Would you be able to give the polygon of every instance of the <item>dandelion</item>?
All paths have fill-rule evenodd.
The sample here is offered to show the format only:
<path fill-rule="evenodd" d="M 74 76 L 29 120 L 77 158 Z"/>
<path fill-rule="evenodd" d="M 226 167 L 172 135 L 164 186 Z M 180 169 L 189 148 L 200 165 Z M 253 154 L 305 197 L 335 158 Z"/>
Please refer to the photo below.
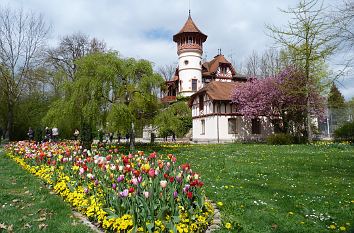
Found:
<path fill-rule="evenodd" d="M 335 230 L 336 228 L 337 227 L 333 224 L 332 224 L 328 227 L 332 230 Z"/>
<path fill-rule="evenodd" d="M 341 226 L 339 229 L 342 231 L 346 231 L 346 227 L 345 226 Z"/>
<path fill-rule="evenodd" d="M 224 206 L 222 205 L 224 204 L 220 201 L 216 203 L 218 204 L 217 205 L 220 207 Z"/>
<path fill-rule="evenodd" d="M 225 224 L 225 228 L 229 230 L 232 228 L 231 222 L 230 224 L 229 222 Z"/>

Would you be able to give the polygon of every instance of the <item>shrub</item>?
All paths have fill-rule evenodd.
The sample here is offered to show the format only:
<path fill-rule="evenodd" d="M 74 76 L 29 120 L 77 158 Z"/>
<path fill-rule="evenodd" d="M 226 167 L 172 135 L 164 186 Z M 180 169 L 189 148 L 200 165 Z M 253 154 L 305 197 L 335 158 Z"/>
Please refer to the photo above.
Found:
<path fill-rule="evenodd" d="M 268 144 L 275 145 L 283 145 L 292 144 L 294 141 L 294 137 L 288 134 L 282 133 L 279 133 L 275 134 L 268 136 L 266 140 Z"/>
<path fill-rule="evenodd" d="M 334 135 L 335 139 L 338 140 L 344 140 L 353 142 L 354 140 L 354 121 L 343 124 L 342 126 L 335 130 Z"/>

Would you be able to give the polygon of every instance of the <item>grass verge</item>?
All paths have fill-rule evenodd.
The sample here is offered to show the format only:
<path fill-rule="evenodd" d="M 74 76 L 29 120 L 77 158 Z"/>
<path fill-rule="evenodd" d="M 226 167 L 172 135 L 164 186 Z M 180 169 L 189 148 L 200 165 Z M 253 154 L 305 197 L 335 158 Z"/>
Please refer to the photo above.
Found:
<path fill-rule="evenodd" d="M 59 196 L 51 195 L 49 190 L 45 188 L 44 183 L 30 174 L 23 170 L 13 161 L 2 152 L 0 147 L 0 232 L 60 232 L 81 233 L 92 232 L 88 227 L 80 223 L 77 219 L 73 217 L 70 206 L 63 201 Z"/>

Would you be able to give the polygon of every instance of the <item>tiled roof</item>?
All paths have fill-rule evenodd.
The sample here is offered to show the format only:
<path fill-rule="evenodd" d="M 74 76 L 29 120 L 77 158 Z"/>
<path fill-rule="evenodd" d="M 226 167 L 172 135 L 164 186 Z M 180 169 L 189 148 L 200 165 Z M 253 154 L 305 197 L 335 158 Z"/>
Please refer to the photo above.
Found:
<path fill-rule="evenodd" d="M 207 36 L 203 33 L 200 30 L 195 24 L 192 19 L 190 15 L 189 16 L 186 22 L 182 28 L 178 33 L 173 36 L 174 41 L 176 42 L 177 36 L 184 33 L 197 33 L 201 34 L 204 41 L 206 40 Z"/>
<path fill-rule="evenodd" d="M 216 56 L 215 55 L 214 59 L 208 62 L 203 63 L 203 65 L 207 71 L 204 73 L 208 75 L 211 74 L 216 73 L 217 69 L 220 65 L 221 64 L 228 64 L 230 66 L 232 73 L 232 75 L 235 75 L 235 71 L 231 63 L 221 54 L 220 54 Z"/>
<path fill-rule="evenodd" d="M 189 101 L 189 105 L 191 106 L 195 98 L 201 94 L 202 93 L 206 93 L 209 97 L 211 100 L 230 101 L 231 101 L 231 93 L 234 88 L 240 83 L 236 82 L 230 82 L 212 81 L 197 92 L 192 95 Z"/>

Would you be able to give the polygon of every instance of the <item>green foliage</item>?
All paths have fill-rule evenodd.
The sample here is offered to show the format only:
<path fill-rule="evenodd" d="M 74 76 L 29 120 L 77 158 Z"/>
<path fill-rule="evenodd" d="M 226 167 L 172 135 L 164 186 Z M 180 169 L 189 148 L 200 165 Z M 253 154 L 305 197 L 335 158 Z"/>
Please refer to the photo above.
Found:
<path fill-rule="evenodd" d="M 125 59 L 119 57 L 117 53 L 113 52 L 98 52 L 91 53 L 81 58 L 76 61 L 76 71 L 74 80 L 68 80 L 63 83 L 61 92 L 64 96 L 52 103 L 51 107 L 43 121 L 48 126 L 55 125 L 60 128 L 67 137 L 71 137 L 75 128 L 81 128 L 80 132 L 85 132 L 92 131 L 85 136 L 81 134 L 81 139 L 92 139 L 92 134 L 99 129 L 113 131 L 118 131 L 121 133 L 131 133 L 136 131 L 134 125 L 140 128 L 149 123 L 156 114 L 160 106 L 157 97 L 157 93 L 164 82 L 160 75 L 154 73 L 151 63 L 145 60 L 136 60 L 131 58 Z"/>
<path fill-rule="evenodd" d="M 182 137 L 189 131 L 192 126 L 192 117 L 191 110 L 188 106 L 186 102 L 179 101 L 170 105 L 164 109 L 157 115 L 155 119 L 155 123 L 158 127 L 160 136 L 164 137 L 175 134 L 178 137 Z"/>
<path fill-rule="evenodd" d="M 157 92 L 164 83 L 164 79 L 153 71 L 151 63 L 145 60 L 136 60 L 131 58 L 129 59 L 122 59 L 121 62 L 122 69 L 117 80 L 112 85 L 112 105 L 107 117 L 108 128 L 112 131 L 117 131 L 124 134 L 135 132 L 136 128 L 142 129 L 144 125 L 150 124 L 160 108 L 160 105 L 157 96 Z"/>
<path fill-rule="evenodd" d="M 48 110 L 50 103 L 50 99 L 46 98 L 44 93 L 35 92 L 30 95 L 25 97 L 18 101 L 18 103 L 15 107 L 14 111 L 15 115 L 14 120 L 14 129 L 12 137 L 16 140 L 28 139 L 27 133 L 30 126 L 35 132 L 35 136 L 37 139 L 40 138 L 42 131 L 39 129 L 42 128 L 41 124 L 41 120 L 44 116 Z"/>
<path fill-rule="evenodd" d="M 273 145 L 286 145 L 293 144 L 294 142 L 294 137 L 292 135 L 283 133 L 279 133 L 275 134 L 268 136 L 266 140 L 268 144 Z"/>
<path fill-rule="evenodd" d="M 330 109 L 339 108 L 345 108 L 345 101 L 344 97 L 338 89 L 336 85 L 333 83 L 331 87 L 330 92 L 328 96 L 328 106 Z"/>
<path fill-rule="evenodd" d="M 335 130 L 334 134 L 337 141 L 338 140 L 345 140 L 349 141 L 354 142 L 354 121 L 350 122 L 348 122 L 342 125 L 342 126 Z"/>
<path fill-rule="evenodd" d="M 186 102 L 191 98 L 189 96 L 185 96 L 179 95 L 175 98 L 179 101 L 183 101 Z"/>
<path fill-rule="evenodd" d="M 74 81 L 69 80 L 64 82 L 63 87 L 64 96 L 51 104 L 49 111 L 43 119 L 44 124 L 51 127 L 55 126 L 59 128 L 65 137 L 71 137 L 75 128 L 79 128 L 86 133 L 89 128 L 91 132 L 86 136 L 82 135 L 83 139 L 92 139 L 91 135 L 97 126 L 104 124 L 105 117 L 108 110 L 107 98 L 111 89 L 111 84 L 119 72 L 120 68 L 120 59 L 118 58 L 116 53 L 92 53 L 76 61 L 77 70 Z"/>
<path fill-rule="evenodd" d="M 111 110 L 109 114 L 108 115 L 107 120 L 109 123 L 109 127 L 115 131 L 117 131 L 123 134 L 124 134 L 128 133 L 133 119 L 132 112 L 131 112 L 129 107 L 123 104 L 115 104 L 117 105 L 113 105 Z"/>

